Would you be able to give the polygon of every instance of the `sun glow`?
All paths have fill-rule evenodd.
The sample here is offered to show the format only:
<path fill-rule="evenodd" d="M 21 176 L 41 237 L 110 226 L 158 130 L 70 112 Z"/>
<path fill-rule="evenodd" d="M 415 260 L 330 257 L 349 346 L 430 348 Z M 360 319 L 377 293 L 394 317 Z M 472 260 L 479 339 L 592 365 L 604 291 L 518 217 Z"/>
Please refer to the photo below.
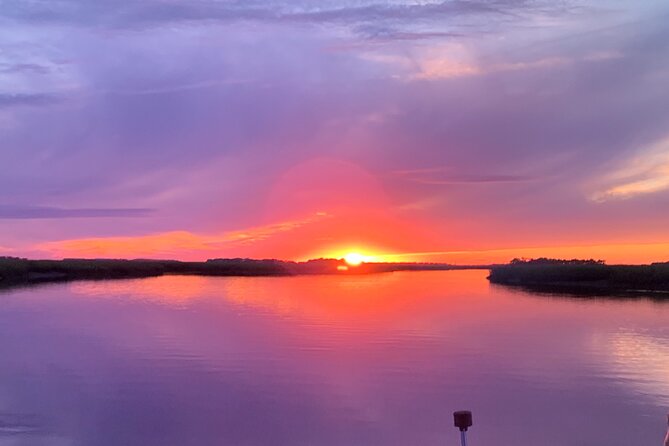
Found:
<path fill-rule="evenodd" d="M 352 252 L 352 253 L 345 254 L 344 259 L 347 264 L 351 266 L 357 266 L 366 261 L 368 261 L 369 258 L 358 253 Z"/>
<path fill-rule="evenodd" d="M 366 246 L 362 246 L 348 245 L 350 246 L 340 247 L 332 249 L 325 249 L 317 251 L 303 257 L 304 261 L 317 258 L 331 259 L 335 259 L 343 261 L 342 265 L 349 267 L 357 267 L 364 263 L 387 262 L 393 260 L 386 254 L 379 254 L 385 251 L 381 248 Z"/>

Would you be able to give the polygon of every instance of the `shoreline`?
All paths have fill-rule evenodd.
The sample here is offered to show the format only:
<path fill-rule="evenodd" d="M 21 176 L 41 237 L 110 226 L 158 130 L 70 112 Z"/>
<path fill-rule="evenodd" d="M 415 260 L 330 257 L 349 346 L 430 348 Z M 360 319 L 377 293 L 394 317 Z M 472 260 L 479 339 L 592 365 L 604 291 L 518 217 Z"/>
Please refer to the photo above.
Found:
<path fill-rule="evenodd" d="M 1 257 L 0 262 L 0 289 L 50 283 L 57 283 L 81 280 L 109 280 L 157 277 L 168 275 L 181 275 L 223 277 L 279 277 L 313 275 L 361 275 L 400 271 L 419 271 L 481 269 L 489 269 L 489 266 L 475 265 L 455 265 L 436 263 L 365 263 L 355 266 L 349 265 L 342 259 L 318 259 L 305 262 L 296 262 L 271 259 L 258 260 L 250 259 L 213 259 L 202 262 L 185 262 L 174 260 L 161 260 L 87 259 L 34 260 L 6 257 Z"/>
<path fill-rule="evenodd" d="M 515 261 L 509 264 L 493 266 L 488 277 L 489 283 L 547 293 L 562 293 L 586 296 L 601 296 L 605 295 L 623 297 L 654 297 L 660 299 L 669 299 L 669 263 L 656 263 L 648 265 L 607 265 L 601 262 L 591 261 L 553 261 L 546 259 L 528 261 Z"/>

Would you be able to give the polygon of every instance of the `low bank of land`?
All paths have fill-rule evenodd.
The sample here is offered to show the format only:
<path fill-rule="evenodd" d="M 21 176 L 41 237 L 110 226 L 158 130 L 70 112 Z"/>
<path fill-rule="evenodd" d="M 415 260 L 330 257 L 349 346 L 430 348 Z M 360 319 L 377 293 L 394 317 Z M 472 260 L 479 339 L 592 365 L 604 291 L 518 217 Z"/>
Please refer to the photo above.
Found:
<path fill-rule="evenodd" d="M 669 293 L 669 263 L 657 263 L 649 265 L 607 265 L 600 261 L 588 260 L 561 260 L 539 259 L 526 261 L 514 260 L 509 264 L 492 266 L 489 278 L 491 283 L 519 286 L 550 291 L 602 292 L 639 293 Z"/>
<path fill-rule="evenodd" d="M 366 263 L 356 266 L 347 265 L 343 260 L 329 259 L 320 259 L 303 262 L 296 262 L 276 260 L 232 259 L 214 259 L 203 262 L 186 262 L 171 260 L 125 260 L 91 259 L 36 260 L 8 257 L 0 257 L 0 287 L 34 283 L 79 280 L 94 280 L 151 277 L 165 275 L 241 276 L 282 276 L 320 274 L 366 274 L 397 271 L 428 270 L 440 270 L 486 268 L 474 266 L 458 266 L 435 263 Z"/>

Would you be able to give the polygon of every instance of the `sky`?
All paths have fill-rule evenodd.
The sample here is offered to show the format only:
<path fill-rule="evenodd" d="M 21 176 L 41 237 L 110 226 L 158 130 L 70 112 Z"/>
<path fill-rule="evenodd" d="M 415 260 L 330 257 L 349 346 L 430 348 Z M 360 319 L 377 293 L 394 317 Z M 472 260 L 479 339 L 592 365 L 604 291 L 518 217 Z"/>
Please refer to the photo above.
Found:
<path fill-rule="evenodd" d="M 613 264 L 669 261 L 669 4 L 664 0 L 557 1 L 505 0 L 95 0 L 0 0 L 0 255 L 36 258 L 99 257 L 204 259 L 222 257 L 274 258 L 300 260 L 358 252 L 374 260 L 482 263 L 541 256 L 602 258 Z"/>

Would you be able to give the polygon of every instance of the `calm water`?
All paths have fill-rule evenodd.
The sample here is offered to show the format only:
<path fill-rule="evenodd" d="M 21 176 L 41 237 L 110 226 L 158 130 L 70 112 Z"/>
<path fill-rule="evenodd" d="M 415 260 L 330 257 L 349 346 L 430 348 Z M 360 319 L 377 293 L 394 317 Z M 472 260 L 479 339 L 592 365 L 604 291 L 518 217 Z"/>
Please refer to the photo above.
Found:
<path fill-rule="evenodd" d="M 637 446 L 662 444 L 669 404 L 669 303 L 539 296 L 487 284 L 485 271 L 398 273 L 360 277 L 237 278 L 166 277 L 151 279 L 60 284 L 0 293 L 0 445 L 99 445 L 104 446 L 199 445 L 458 445 L 460 440 L 451 418 L 452 410 L 471 409 L 476 420 L 470 435 L 471 446 L 512 445 L 535 446 Z"/>

